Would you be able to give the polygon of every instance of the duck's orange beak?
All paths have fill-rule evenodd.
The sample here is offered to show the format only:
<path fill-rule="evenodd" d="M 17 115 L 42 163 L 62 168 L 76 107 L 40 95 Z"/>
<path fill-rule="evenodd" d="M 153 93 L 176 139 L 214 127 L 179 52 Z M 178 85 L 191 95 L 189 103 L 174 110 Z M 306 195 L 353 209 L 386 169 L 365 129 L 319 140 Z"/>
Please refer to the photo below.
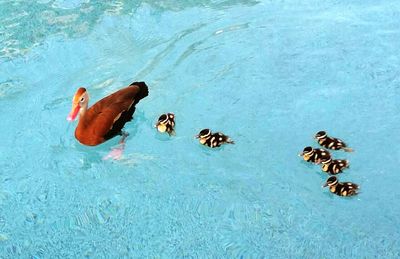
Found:
<path fill-rule="evenodd" d="M 74 121 L 76 118 L 79 112 L 80 108 L 79 104 L 73 104 L 71 111 L 68 116 L 67 119 L 69 121 Z"/>

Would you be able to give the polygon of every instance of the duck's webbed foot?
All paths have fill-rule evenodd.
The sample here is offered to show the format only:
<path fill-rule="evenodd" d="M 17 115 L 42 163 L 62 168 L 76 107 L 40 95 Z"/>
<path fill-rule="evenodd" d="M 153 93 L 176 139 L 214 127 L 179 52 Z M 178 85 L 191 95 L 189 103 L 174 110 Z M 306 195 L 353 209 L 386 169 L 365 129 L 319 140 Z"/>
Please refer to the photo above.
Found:
<path fill-rule="evenodd" d="M 126 139 L 129 135 L 127 132 L 121 131 L 122 138 L 121 139 L 119 142 L 118 146 L 114 147 L 107 155 L 103 157 L 103 160 L 114 159 L 112 160 L 117 160 L 121 159 L 125 147 Z"/>

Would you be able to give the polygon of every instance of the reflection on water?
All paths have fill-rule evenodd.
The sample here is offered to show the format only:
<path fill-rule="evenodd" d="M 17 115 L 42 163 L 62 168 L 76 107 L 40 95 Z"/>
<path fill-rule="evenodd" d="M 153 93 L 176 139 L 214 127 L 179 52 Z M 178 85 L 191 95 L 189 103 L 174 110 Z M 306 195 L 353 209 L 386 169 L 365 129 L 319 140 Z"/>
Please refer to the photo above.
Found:
<path fill-rule="evenodd" d="M 137 8 L 143 5 L 149 5 L 155 12 L 170 11 L 178 11 L 187 8 L 193 7 L 216 8 L 221 9 L 238 4 L 253 5 L 258 2 L 253 0 L 218 1 L 206 0 L 174 1 L 153 1 L 149 0 L 137 1 L 124 0 L 104 1 L 99 0 L 49 1 L 44 0 L 30 1 L 21 0 L 13 1 L 0 1 L 0 61 L 3 59 L 8 59 L 28 53 L 29 49 L 42 43 L 46 37 L 53 35 L 58 35 L 66 38 L 83 36 L 92 30 L 95 24 L 101 19 L 103 15 L 134 15 Z"/>

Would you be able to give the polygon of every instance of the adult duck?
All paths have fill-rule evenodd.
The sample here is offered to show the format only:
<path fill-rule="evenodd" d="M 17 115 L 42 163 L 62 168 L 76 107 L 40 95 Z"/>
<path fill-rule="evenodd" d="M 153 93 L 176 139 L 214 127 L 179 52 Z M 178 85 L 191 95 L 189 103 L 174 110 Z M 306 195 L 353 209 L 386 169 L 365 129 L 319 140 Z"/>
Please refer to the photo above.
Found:
<path fill-rule="evenodd" d="M 75 131 L 75 137 L 82 145 L 93 146 L 98 145 L 118 135 L 122 135 L 123 137 L 120 143 L 124 143 L 127 133 L 123 132 L 122 130 L 126 122 L 130 121 L 135 111 L 135 105 L 142 99 L 148 95 L 148 86 L 143 82 L 134 82 L 127 87 L 113 93 L 97 102 L 88 109 L 89 97 L 88 91 L 82 87 L 77 90 L 72 101 L 72 108 L 67 118 L 68 121 L 74 121 L 79 114 L 79 121 Z"/>

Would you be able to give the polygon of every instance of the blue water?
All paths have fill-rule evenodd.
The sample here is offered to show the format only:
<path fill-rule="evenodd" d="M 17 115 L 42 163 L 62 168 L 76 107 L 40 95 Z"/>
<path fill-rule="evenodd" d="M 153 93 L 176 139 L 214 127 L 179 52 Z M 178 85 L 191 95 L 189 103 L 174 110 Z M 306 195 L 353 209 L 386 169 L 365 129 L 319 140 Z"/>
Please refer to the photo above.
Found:
<path fill-rule="evenodd" d="M 400 1 L 259 0 L 124 1 L 64 0 L 12 1 L 2 0 L 0 8 L 0 258 L 7 258 L 303 258 L 400 258 L 400 190 L 399 173 L 400 111 L 399 104 L 400 84 Z M 101 160 L 118 141 L 118 137 L 98 147 L 82 147 L 74 138 L 75 123 L 69 124 L 66 119 L 74 92 L 81 86 L 88 88 L 92 102 L 134 81 L 147 81 L 151 94 L 137 106 L 134 120 L 124 127 L 130 133 L 123 159 L 114 162 Z M 334 152 L 335 158 L 349 158 L 352 167 L 340 176 L 340 181 L 352 181 L 361 185 L 362 194 L 353 198 L 340 198 L 321 188 L 327 177 L 317 166 L 306 164 L 296 155 L 307 145 L 317 146 L 312 137 L 320 129 L 347 141 L 355 153 Z M 237 143 L 214 151 L 200 146 L 193 136 L 206 127 L 225 132 Z M 175 138 L 158 134 L 152 126 L 160 114 L 174 111 L 177 125 Z"/>

